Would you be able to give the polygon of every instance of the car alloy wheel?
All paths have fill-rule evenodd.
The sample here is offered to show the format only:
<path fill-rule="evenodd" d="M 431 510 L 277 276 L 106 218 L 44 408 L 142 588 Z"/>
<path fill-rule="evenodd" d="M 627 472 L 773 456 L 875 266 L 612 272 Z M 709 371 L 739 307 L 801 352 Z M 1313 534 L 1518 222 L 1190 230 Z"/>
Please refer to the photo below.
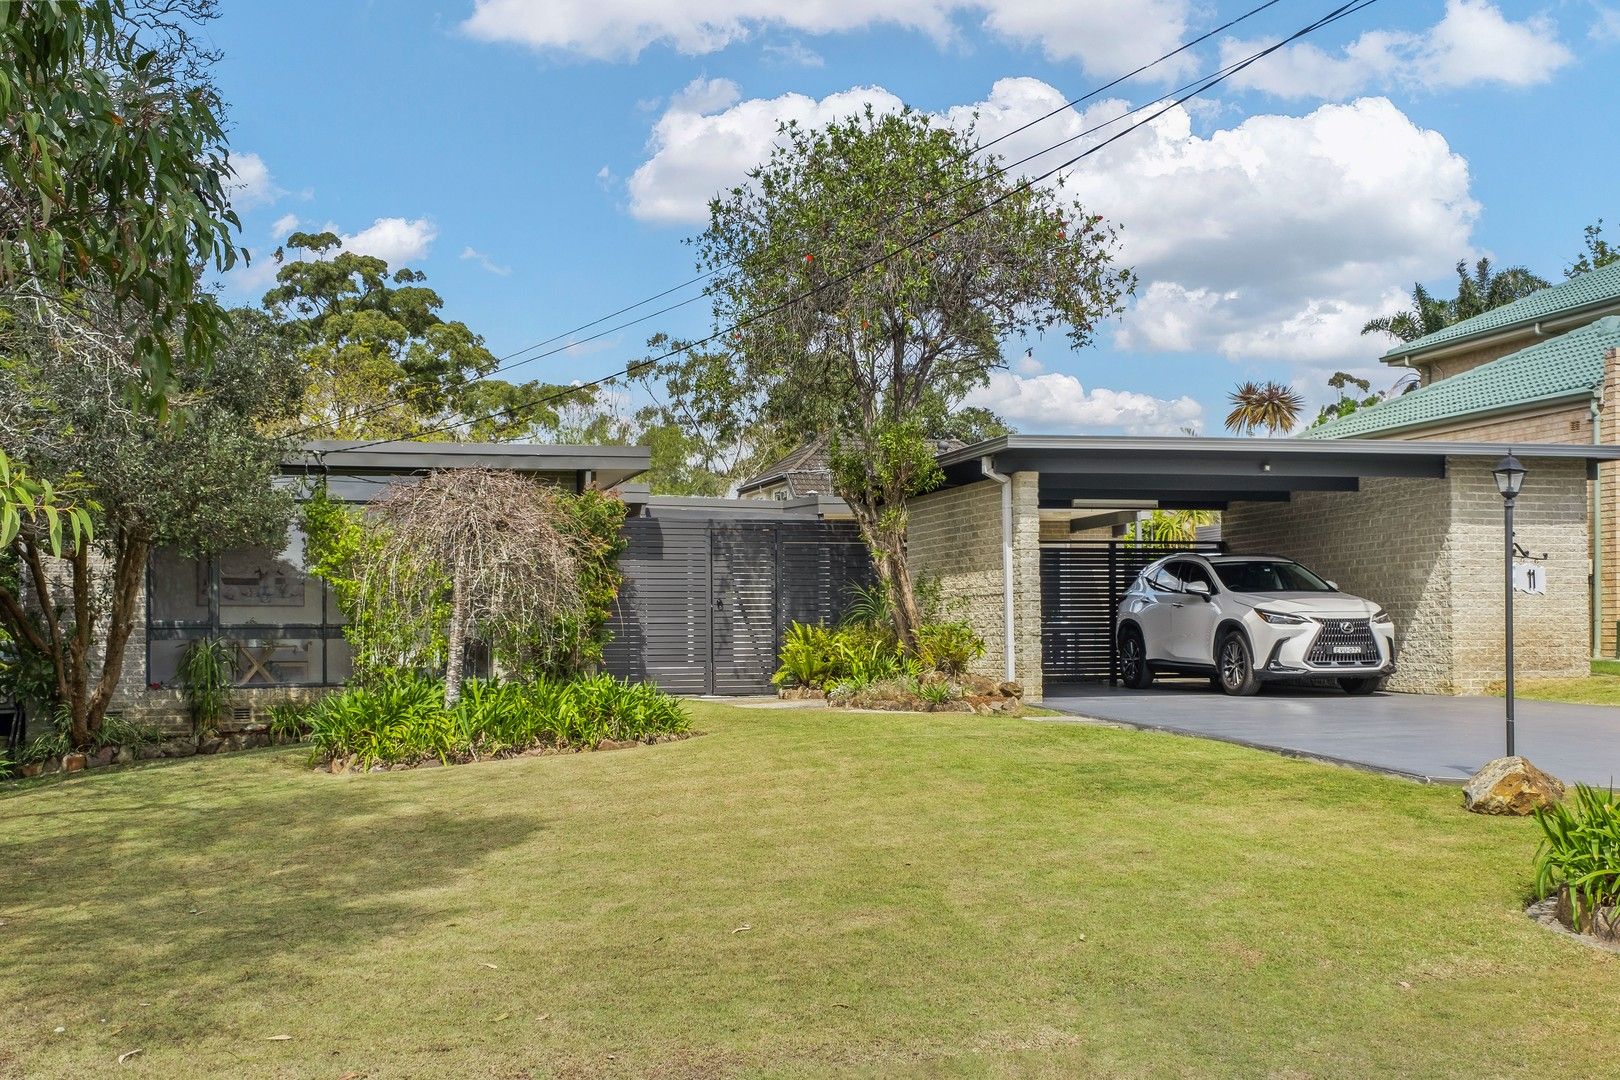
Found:
<path fill-rule="evenodd" d="M 1222 688 L 1227 694 L 1235 696 L 1248 696 L 1258 692 L 1259 681 L 1254 672 L 1247 643 L 1238 633 L 1232 632 L 1225 637 L 1220 645 L 1218 668 Z"/>
<path fill-rule="evenodd" d="M 1142 645 L 1134 636 L 1128 636 L 1122 646 L 1120 656 L 1121 674 L 1124 681 L 1128 684 L 1133 684 L 1139 679 L 1142 660 Z"/>

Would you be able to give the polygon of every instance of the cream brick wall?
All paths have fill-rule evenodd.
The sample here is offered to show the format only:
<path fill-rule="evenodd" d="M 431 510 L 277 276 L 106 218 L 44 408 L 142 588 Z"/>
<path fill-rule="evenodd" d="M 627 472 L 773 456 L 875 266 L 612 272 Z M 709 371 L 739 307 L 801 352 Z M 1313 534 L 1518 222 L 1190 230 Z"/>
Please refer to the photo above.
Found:
<path fill-rule="evenodd" d="M 1288 504 L 1235 503 L 1223 517 L 1224 537 L 1232 551 L 1272 553 L 1296 558 L 1345 589 L 1383 604 L 1397 621 L 1398 672 L 1390 688 L 1415 692 L 1475 693 L 1501 678 L 1503 670 L 1502 503 L 1491 475 L 1492 461 L 1449 459 L 1446 479 L 1368 478 L 1355 493 L 1299 493 Z M 1548 593 L 1544 596 L 1515 595 L 1517 671 L 1521 677 L 1577 675 L 1586 671 L 1588 618 L 1585 463 L 1548 459 L 1525 461 L 1535 479 L 1518 502 L 1516 529 L 1519 542 L 1536 554 L 1547 553 Z"/>
<path fill-rule="evenodd" d="M 1002 526 L 1000 485 L 989 480 L 919 496 L 909 502 L 908 556 L 914 574 L 939 580 L 946 617 L 966 619 L 986 642 L 986 655 L 972 667 L 975 673 L 1001 679 L 1005 664 L 1002 574 Z M 1015 670 L 1030 702 L 1042 696 L 1038 474 L 1026 472 L 1013 474 L 1014 652 Z"/>

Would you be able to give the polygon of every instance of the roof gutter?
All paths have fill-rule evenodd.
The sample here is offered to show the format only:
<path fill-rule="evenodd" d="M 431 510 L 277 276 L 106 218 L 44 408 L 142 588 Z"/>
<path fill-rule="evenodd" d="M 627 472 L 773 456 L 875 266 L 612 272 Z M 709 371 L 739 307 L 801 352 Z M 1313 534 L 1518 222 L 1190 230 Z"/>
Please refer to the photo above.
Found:
<path fill-rule="evenodd" d="M 1008 682 L 1016 681 L 1013 575 L 1013 534 L 1011 477 L 994 469 L 994 455 L 986 454 L 980 458 L 981 471 L 984 476 L 1000 485 L 1002 510 L 1002 573 L 1004 636 L 1004 679 Z"/>

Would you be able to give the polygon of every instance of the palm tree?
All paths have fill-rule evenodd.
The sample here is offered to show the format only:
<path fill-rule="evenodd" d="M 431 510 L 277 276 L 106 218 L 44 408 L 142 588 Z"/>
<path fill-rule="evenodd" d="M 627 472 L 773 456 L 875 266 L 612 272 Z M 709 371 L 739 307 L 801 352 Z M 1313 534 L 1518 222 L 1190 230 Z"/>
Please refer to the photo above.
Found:
<path fill-rule="evenodd" d="M 1523 267 L 1510 267 L 1493 272 L 1489 258 L 1480 258 L 1471 275 L 1464 260 L 1459 260 L 1455 268 L 1459 281 L 1457 296 L 1449 301 L 1432 296 L 1420 283 L 1413 286 L 1413 309 L 1369 320 L 1360 332 L 1364 335 L 1379 332 L 1388 334 L 1404 342 L 1411 342 L 1463 320 L 1512 302 L 1549 286 L 1548 282 Z"/>
<path fill-rule="evenodd" d="M 1225 419 L 1225 427 L 1234 433 L 1251 435 L 1262 427 L 1270 435 L 1293 430 L 1304 403 L 1302 396 L 1289 386 L 1272 381 L 1261 384 L 1249 381 L 1238 386 L 1228 397 L 1234 407 Z"/>

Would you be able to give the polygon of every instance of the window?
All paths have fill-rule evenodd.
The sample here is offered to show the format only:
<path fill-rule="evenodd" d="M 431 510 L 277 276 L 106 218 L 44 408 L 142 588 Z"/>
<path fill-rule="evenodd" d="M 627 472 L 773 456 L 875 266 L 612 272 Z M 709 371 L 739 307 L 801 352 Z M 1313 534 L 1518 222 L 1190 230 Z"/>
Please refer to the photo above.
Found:
<path fill-rule="evenodd" d="M 1249 593 L 1319 592 L 1335 591 L 1329 584 L 1299 564 L 1288 560 L 1271 559 L 1221 561 L 1214 564 L 1222 584 L 1231 591 Z"/>
<path fill-rule="evenodd" d="M 1199 582 L 1204 583 L 1212 594 L 1216 591 L 1214 582 L 1202 564 L 1187 560 L 1182 560 L 1172 564 L 1173 570 L 1179 580 L 1183 585 Z"/>
<path fill-rule="evenodd" d="M 147 675 L 149 685 L 174 686 L 186 647 L 198 638 L 223 637 L 233 643 L 236 685 L 244 687 L 339 685 L 353 672 L 349 648 L 342 635 L 342 618 L 324 583 L 305 571 L 304 536 L 295 526 L 285 550 L 235 549 L 208 560 L 193 559 L 174 549 L 155 550 L 148 566 Z"/>
<path fill-rule="evenodd" d="M 1182 592 L 1182 584 L 1175 572 L 1173 563 L 1168 562 L 1146 572 L 1145 579 L 1149 587 L 1157 591 L 1172 592 Z"/>

